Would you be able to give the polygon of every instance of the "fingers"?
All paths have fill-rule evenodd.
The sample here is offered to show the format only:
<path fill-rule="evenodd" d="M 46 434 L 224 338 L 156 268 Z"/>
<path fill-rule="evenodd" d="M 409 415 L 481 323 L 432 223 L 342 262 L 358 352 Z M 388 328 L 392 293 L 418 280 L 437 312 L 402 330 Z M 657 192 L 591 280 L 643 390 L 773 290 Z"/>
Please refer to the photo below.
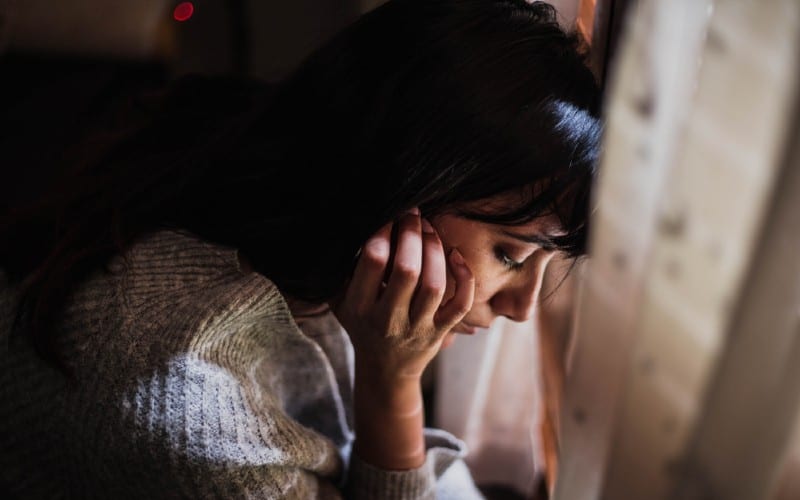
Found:
<path fill-rule="evenodd" d="M 474 278 L 458 250 L 454 249 L 446 256 L 439 236 L 428 221 L 421 219 L 419 211 L 411 211 L 393 223 L 386 224 L 365 243 L 344 296 L 342 311 L 350 318 L 362 325 L 368 324 L 382 332 L 381 336 L 401 337 L 406 340 L 423 341 L 439 332 L 447 332 L 465 316 L 472 307 L 475 290 Z M 397 235 L 393 242 L 393 229 Z"/>
<path fill-rule="evenodd" d="M 392 223 L 387 223 L 371 237 L 367 241 L 362 248 L 361 253 L 346 293 L 346 300 L 358 311 L 364 312 L 373 307 L 381 292 L 383 277 L 390 258 L 391 248 L 391 235 Z"/>
<path fill-rule="evenodd" d="M 440 308 L 435 317 L 437 328 L 448 330 L 454 326 L 468 313 L 472 306 L 474 298 L 475 286 L 474 277 L 464 261 L 463 257 L 457 249 L 453 248 L 450 252 L 448 258 L 453 274 L 455 281 L 455 291 L 453 297 Z"/>
<path fill-rule="evenodd" d="M 410 319 L 412 324 L 432 319 L 442 301 L 447 284 L 447 269 L 445 256 L 441 241 L 430 223 L 423 218 L 421 222 L 422 230 L 422 266 L 419 281 L 410 312 Z"/>
<path fill-rule="evenodd" d="M 401 217 L 397 223 L 397 239 L 394 257 L 386 288 L 380 300 L 387 313 L 394 317 L 402 318 L 407 316 L 410 304 L 418 283 L 422 267 L 422 254 L 421 221 L 418 213 L 408 213 Z"/>

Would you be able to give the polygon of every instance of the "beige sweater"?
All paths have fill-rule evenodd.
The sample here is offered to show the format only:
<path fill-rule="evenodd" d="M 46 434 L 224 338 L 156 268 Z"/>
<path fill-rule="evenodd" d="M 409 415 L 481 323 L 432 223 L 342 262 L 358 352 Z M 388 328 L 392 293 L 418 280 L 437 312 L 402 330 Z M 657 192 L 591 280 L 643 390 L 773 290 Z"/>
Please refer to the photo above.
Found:
<path fill-rule="evenodd" d="M 349 454 L 353 439 L 351 405 L 353 355 L 346 334 L 332 315 L 324 315 L 298 328 L 277 288 L 262 275 L 240 271 L 236 251 L 175 232 L 162 231 L 148 236 L 110 264 L 108 272 L 98 272 L 74 292 L 58 331 L 58 349 L 74 373 L 69 380 L 37 358 L 23 336 L 9 336 L 17 297 L 0 272 L 0 492 L 15 498 L 340 498 L 480 498 L 462 460 L 463 444 L 443 431 L 427 429 L 428 459 L 421 468 L 409 471 L 387 471 L 371 467 Z"/>

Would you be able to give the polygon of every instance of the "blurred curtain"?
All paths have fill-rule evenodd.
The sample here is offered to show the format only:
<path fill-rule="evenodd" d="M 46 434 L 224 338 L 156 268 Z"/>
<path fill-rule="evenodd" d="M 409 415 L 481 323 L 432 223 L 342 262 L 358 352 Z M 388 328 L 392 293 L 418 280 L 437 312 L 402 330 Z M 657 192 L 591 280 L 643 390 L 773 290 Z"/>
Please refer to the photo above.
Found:
<path fill-rule="evenodd" d="M 448 348 L 443 350 L 436 361 L 436 381 L 434 397 L 434 425 L 446 429 L 465 441 L 469 449 L 467 462 L 478 484 L 503 486 L 513 489 L 526 498 L 533 498 L 543 482 L 548 491 L 552 489 L 557 471 L 559 412 L 569 349 L 575 286 L 581 270 L 580 264 L 566 274 L 571 264 L 567 262 L 554 262 L 548 269 L 543 288 L 542 301 L 537 313 L 531 320 L 519 324 L 499 318 L 491 328 L 470 336 L 461 336 Z"/>
<path fill-rule="evenodd" d="M 522 323 L 498 320 L 491 328 L 471 336 L 461 336 L 449 347 L 442 352 L 437 362 L 434 414 L 434 425 L 449 431 L 466 442 L 469 450 L 466 460 L 478 485 L 506 486 L 530 497 L 539 484 L 544 467 L 541 444 L 536 432 L 541 420 L 542 396 L 538 381 L 539 351 L 535 336 L 536 326 L 533 321 Z"/>

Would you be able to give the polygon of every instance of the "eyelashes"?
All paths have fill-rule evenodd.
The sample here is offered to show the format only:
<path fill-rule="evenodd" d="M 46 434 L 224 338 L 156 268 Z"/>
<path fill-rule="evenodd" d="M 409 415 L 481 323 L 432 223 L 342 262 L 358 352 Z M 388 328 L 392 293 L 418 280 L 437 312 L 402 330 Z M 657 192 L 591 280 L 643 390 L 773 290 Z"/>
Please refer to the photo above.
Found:
<path fill-rule="evenodd" d="M 510 270 L 518 270 L 523 267 L 523 263 L 515 260 L 511 258 L 505 250 L 500 247 L 495 247 L 494 251 L 496 259 L 504 266 Z"/>

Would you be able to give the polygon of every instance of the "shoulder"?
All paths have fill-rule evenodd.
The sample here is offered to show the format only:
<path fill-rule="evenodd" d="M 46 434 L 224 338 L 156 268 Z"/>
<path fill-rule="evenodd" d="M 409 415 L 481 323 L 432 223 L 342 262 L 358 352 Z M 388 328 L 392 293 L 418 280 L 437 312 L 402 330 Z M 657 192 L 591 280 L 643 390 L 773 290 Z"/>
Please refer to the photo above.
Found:
<path fill-rule="evenodd" d="M 231 303 L 245 299 L 249 303 L 255 301 L 275 309 L 281 309 L 285 302 L 277 287 L 265 277 L 242 269 L 239 264 L 238 253 L 235 248 L 207 241 L 188 232 L 173 230 L 164 230 L 145 235 L 129 248 L 127 252 L 113 259 L 109 266 L 110 273 L 117 278 L 126 305 L 139 309 L 145 302 L 151 307 L 157 302 L 164 306 L 174 307 L 188 300 L 189 306 L 201 309 L 217 306 L 227 307 Z"/>
<path fill-rule="evenodd" d="M 241 355 L 264 353 L 264 340 L 259 340 L 259 348 L 248 344 L 257 341 L 256 329 L 263 336 L 295 336 L 296 327 L 282 294 L 272 282 L 262 275 L 243 272 L 239 267 L 236 249 L 208 241 L 186 232 L 166 230 L 144 235 L 124 253 L 112 259 L 107 271 L 94 276 L 80 288 L 72 301 L 70 320 L 64 326 L 66 335 L 74 340 L 67 356 L 91 371 L 101 357 L 115 362 L 119 375 L 141 372 L 180 355 L 191 355 L 214 360 L 222 353 Z M 243 360 L 230 360 L 231 367 L 240 364 Z"/>

